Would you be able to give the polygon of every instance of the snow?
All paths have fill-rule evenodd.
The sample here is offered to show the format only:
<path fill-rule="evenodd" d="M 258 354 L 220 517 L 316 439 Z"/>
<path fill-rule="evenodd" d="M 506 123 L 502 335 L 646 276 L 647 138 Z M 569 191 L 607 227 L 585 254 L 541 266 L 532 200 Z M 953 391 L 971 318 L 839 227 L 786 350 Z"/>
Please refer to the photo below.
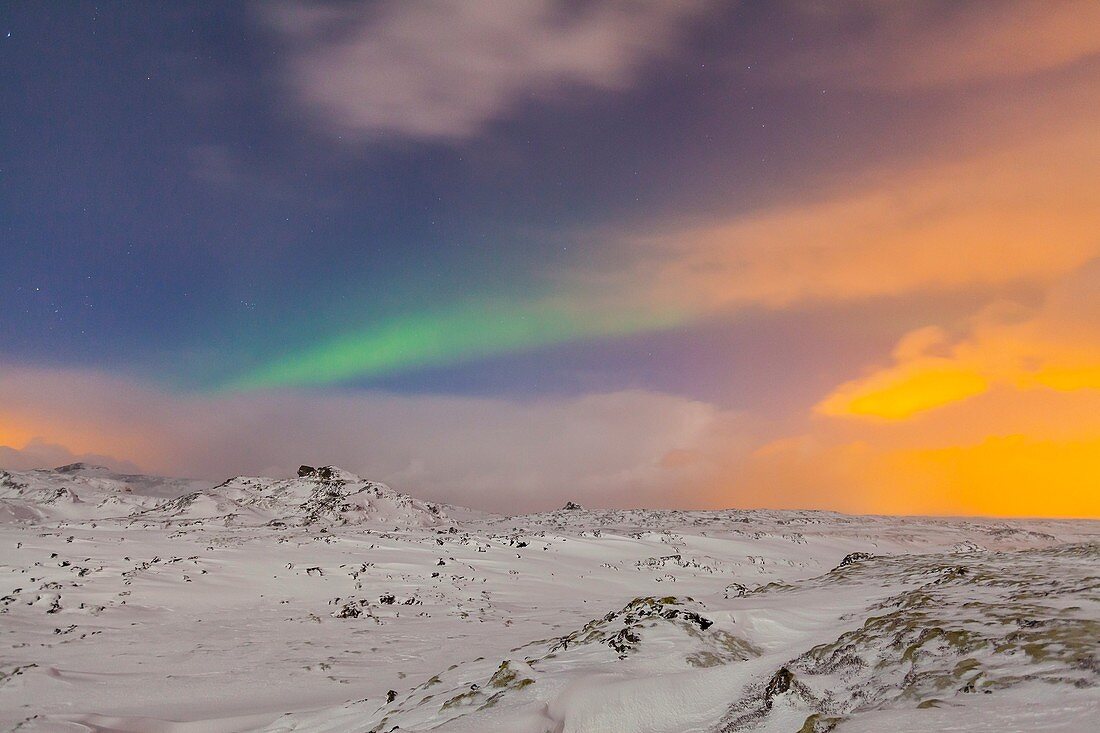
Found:
<path fill-rule="evenodd" d="M 0 729 L 27 731 L 133 731 L 211 733 L 246 731 L 504 731 L 519 733 L 740 731 L 1074 731 L 1087 729 L 1100 710 L 1100 523 L 1092 521 L 856 517 L 825 512 L 600 510 L 573 508 L 510 518 L 427 502 L 327 466 L 288 479 L 237 477 L 220 484 L 117 474 L 99 467 L 71 466 L 52 471 L 0 472 Z"/>

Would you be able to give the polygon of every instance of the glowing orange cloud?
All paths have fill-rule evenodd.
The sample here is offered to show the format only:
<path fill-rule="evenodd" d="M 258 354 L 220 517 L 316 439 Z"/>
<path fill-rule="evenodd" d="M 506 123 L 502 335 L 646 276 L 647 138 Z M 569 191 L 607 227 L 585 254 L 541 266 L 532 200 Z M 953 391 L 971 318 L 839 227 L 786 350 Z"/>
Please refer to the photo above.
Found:
<path fill-rule="evenodd" d="M 1074 440 L 1037 439 L 1021 435 L 991 436 L 973 445 L 900 451 L 888 457 L 897 481 L 908 483 L 910 491 L 938 490 L 941 502 L 950 507 L 951 513 L 976 515 L 993 514 L 1012 516 L 1040 515 L 1100 517 L 1100 434 Z"/>
<path fill-rule="evenodd" d="M 73 455 L 95 454 L 99 455 L 112 454 L 122 458 L 116 462 L 129 464 L 131 458 L 141 458 L 152 455 L 151 439 L 147 433 L 144 439 L 139 431 L 97 422 L 98 415 L 67 416 L 62 419 L 43 414 L 31 415 L 24 411 L 0 410 L 0 447 L 16 451 L 34 451 L 42 441 Z"/>
<path fill-rule="evenodd" d="M 976 317 L 970 335 L 951 343 L 946 332 L 936 327 L 919 329 L 904 337 L 894 351 L 895 363 L 838 387 L 814 408 L 822 415 L 902 419 L 983 393 L 996 383 L 1018 390 L 1048 388 L 1065 391 L 1100 388 L 1100 293 L 1089 290 L 1100 275 L 1100 261 L 1075 274 L 1050 296 L 1045 307 L 1033 312 L 1018 308 L 993 307 Z"/>
<path fill-rule="evenodd" d="M 1083 438 L 1067 439 L 1013 435 L 993 435 L 957 445 L 939 445 L 929 430 L 924 436 L 895 436 L 867 433 L 856 439 L 820 434 L 778 440 L 757 450 L 742 469 L 742 480 L 737 486 L 727 488 L 715 504 L 769 495 L 764 504 L 787 506 L 797 496 L 803 506 L 888 514 L 941 514 L 968 515 L 1100 517 L 1100 425 L 1094 424 Z"/>
<path fill-rule="evenodd" d="M 956 366 L 951 360 L 930 357 L 872 375 L 866 379 L 842 385 L 815 408 L 823 414 L 837 416 L 847 415 L 891 419 L 903 419 L 923 411 L 951 403 L 986 391 L 990 385 L 985 377 L 968 368 Z"/>
<path fill-rule="evenodd" d="M 964 152 L 955 160 L 932 162 L 905 170 L 882 171 L 868 180 L 846 182 L 819 201 L 779 207 L 721 222 L 675 229 L 629 238 L 632 263 L 591 286 L 687 311 L 703 312 L 757 305 L 783 309 L 822 300 L 854 300 L 911 293 L 1001 287 L 1015 283 L 1049 284 L 1100 254 L 1100 137 L 1092 123 L 1084 127 L 1060 127 L 1038 140 L 1021 140 L 978 154 Z"/>
<path fill-rule="evenodd" d="M 892 353 L 893 362 L 838 386 L 815 406 L 815 415 L 841 419 L 812 419 L 804 436 L 776 441 L 755 452 L 749 463 L 750 475 L 785 483 L 806 481 L 839 493 L 845 485 L 862 507 L 883 512 L 1071 516 L 1100 516 L 1100 259 L 1061 279 L 1038 308 L 1002 303 L 989 306 L 972 319 L 963 333 L 954 335 L 942 327 L 920 328 L 902 337 Z"/>

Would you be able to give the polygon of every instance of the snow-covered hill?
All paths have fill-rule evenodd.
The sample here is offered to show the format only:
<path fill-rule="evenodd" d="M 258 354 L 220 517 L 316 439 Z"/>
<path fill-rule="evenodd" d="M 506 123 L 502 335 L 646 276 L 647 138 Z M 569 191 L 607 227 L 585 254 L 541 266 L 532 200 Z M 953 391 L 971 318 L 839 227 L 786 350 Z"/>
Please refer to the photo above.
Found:
<path fill-rule="evenodd" d="M 286 479 L 238 476 L 216 485 L 206 481 L 113 473 L 107 468 L 78 463 L 49 470 L 18 472 L 0 471 L 0 522 L 40 524 L 62 522 L 126 520 L 140 524 L 185 524 L 266 525 L 271 526 L 367 523 L 381 527 L 433 527 L 450 523 L 445 506 L 420 500 L 338 468 L 302 466 L 297 477 Z M 460 516 L 479 515 L 471 510 L 459 510 Z"/>
<path fill-rule="evenodd" d="M 303 465 L 294 479 L 276 479 L 257 477 L 235 477 L 214 487 L 193 492 L 132 515 L 136 520 L 175 522 L 219 520 L 227 524 L 283 526 L 290 524 L 363 523 L 393 527 L 432 527 L 447 523 L 448 516 L 440 505 L 421 501 L 395 491 L 384 484 L 363 479 L 351 473 L 332 466 L 316 468 Z"/>
<path fill-rule="evenodd" d="M 211 482 L 116 473 L 104 467 L 80 463 L 74 463 L 51 470 L 36 470 L 21 472 L 0 471 L 0 522 L 45 522 L 76 521 L 128 516 L 134 512 L 153 507 L 168 499 L 209 487 Z"/>
<path fill-rule="evenodd" d="M 858 517 L 825 512 L 589 510 L 574 506 L 540 514 L 504 517 L 423 502 L 330 466 L 287 479 L 235 478 L 216 486 L 116 474 L 86 466 L 0 475 L 0 497 L 8 521 L 0 526 L 0 730 L 204 733 L 243 731 L 504 731 L 509 733 L 798 731 L 1078 731 L 1090 729 L 1100 709 L 1100 522 Z"/>

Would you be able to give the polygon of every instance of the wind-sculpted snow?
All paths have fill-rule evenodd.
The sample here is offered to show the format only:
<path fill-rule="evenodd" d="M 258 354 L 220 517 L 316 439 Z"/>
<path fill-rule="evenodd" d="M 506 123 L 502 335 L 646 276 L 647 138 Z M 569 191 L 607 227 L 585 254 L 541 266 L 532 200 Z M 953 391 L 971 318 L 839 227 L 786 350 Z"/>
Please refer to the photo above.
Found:
<path fill-rule="evenodd" d="M 637 597 L 620 610 L 612 611 L 560 637 L 536 641 L 510 650 L 502 660 L 480 658 L 443 670 L 406 693 L 397 696 L 384 707 L 372 731 L 413 730 L 445 724 L 447 728 L 468 725 L 474 729 L 486 724 L 480 714 L 498 706 L 518 708 L 540 705 L 540 698 L 550 689 L 560 688 L 563 681 L 581 674 L 626 673 L 662 665 L 666 674 L 742 661 L 759 653 L 750 644 L 723 630 L 713 628 L 715 623 L 702 614 L 702 607 L 689 598 L 667 597 Z M 548 712 L 542 714 L 550 730 L 557 724 Z"/>
<path fill-rule="evenodd" d="M 1049 549 L 994 553 L 978 552 L 866 558 L 843 566 L 818 579 L 776 591 L 794 604 L 813 604 L 815 595 L 878 589 L 890 595 L 839 621 L 859 623 L 832 641 L 816 645 L 786 662 L 769 680 L 772 690 L 755 685 L 732 706 L 722 731 L 766 729 L 769 717 L 805 716 L 801 731 L 827 731 L 862 712 L 894 708 L 967 707 L 967 696 L 999 694 L 1019 685 L 1041 682 L 1049 684 L 1052 695 L 1087 689 L 1094 701 L 1100 671 L 1100 544 L 1069 544 Z"/>
<path fill-rule="evenodd" d="M 0 730 L 204 733 L 243 731 L 504 731 L 508 733 L 792 731 L 1078 731 L 1091 729 L 1100 710 L 1100 527 L 1097 522 L 857 517 L 822 512 L 590 510 L 575 505 L 543 514 L 503 517 L 424 502 L 332 467 L 304 468 L 292 479 L 236 478 L 217 485 L 118 474 L 83 466 L 0 475 L 0 714 Z"/>

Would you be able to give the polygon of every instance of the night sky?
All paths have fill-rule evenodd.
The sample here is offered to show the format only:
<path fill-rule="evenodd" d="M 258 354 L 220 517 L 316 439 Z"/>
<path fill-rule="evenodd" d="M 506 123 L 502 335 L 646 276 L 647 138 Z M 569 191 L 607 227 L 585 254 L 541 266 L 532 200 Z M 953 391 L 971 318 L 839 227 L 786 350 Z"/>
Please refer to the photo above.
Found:
<path fill-rule="evenodd" d="M 1100 516 L 1100 4 L 1093 2 L 609 2 L 487 0 L 483 2 L 339 3 L 3 3 L 0 14 L 0 466 L 19 470 L 84 459 L 122 469 L 217 478 L 243 473 L 289 474 L 300 463 L 335 463 L 419 495 L 506 512 L 550 508 L 572 498 L 594 506 L 792 507 L 864 512 Z"/>

